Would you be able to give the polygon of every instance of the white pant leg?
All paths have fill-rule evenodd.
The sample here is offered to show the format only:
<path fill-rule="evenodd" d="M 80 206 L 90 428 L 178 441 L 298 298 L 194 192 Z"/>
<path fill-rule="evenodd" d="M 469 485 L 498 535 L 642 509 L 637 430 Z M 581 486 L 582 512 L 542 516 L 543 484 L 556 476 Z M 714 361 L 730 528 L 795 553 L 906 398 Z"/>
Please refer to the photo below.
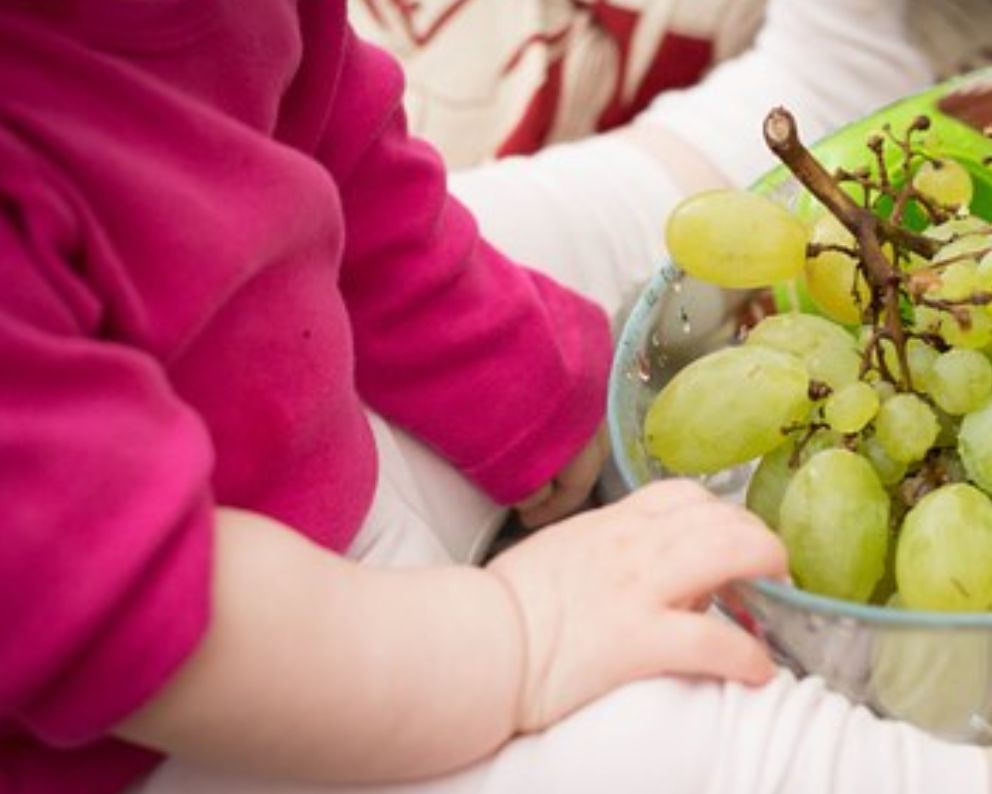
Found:
<path fill-rule="evenodd" d="M 350 547 L 348 556 L 370 564 L 398 566 L 477 562 L 484 554 L 507 515 L 507 509 L 495 503 L 444 460 L 418 441 L 371 412 L 369 418 L 379 455 L 379 476 L 374 501 L 363 525 Z"/>
<path fill-rule="evenodd" d="M 838 695 L 827 692 L 818 678 L 797 682 L 786 673 L 762 690 L 712 682 L 657 679 L 630 685 L 590 705 L 542 734 L 510 741 L 498 754 L 461 772 L 417 783 L 362 787 L 289 784 L 245 778 L 170 760 L 132 794 L 556 794 L 856 794 L 989 794 L 988 750 L 939 742 L 906 725 L 882 721 Z"/>

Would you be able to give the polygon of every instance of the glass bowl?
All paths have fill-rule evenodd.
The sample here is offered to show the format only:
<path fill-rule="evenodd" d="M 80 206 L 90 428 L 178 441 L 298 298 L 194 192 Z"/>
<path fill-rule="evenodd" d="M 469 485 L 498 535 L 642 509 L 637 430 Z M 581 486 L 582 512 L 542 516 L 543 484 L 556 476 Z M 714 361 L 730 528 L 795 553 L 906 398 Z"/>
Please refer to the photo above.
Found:
<path fill-rule="evenodd" d="M 738 604 L 722 607 L 733 618 L 766 640 L 779 661 L 799 675 L 818 674 L 833 688 L 884 716 L 906 720 L 949 740 L 992 745 L 992 613 L 937 613 L 862 605 L 812 594 L 779 582 L 761 579 L 735 585 Z M 642 439 L 643 416 L 659 390 L 681 367 L 703 354 L 735 342 L 745 314 L 760 305 L 773 310 L 809 308 L 798 285 L 782 286 L 772 296 L 724 289 L 683 276 L 672 264 L 666 262 L 642 292 L 619 337 L 610 383 L 608 421 L 617 473 L 627 490 L 670 475 L 646 453 Z M 972 118 L 957 112 L 951 101 L 989 89 L 986 101 L 992 101 L 992 70 L 987 69 L 896 103 L 818 143 L 812 150 L 830 171 L 842 162 L 849 169 L 869 162 L 863 143 L 868 133 L 889 121 L 897 131 L 919 113 L 927 113 L 934 121 L 929 147 L 968 166 L 977 183 L 973 211 L 992 220 L 992 174 L 980 164 L 992 152 L 992 142 L 981 135 Z M 776 168 L 752 187 L 807 218 L 817 211 L 814 201 L 784 168 Z M 747 464 L 701 480 L 722 498 L 742 502 L 752 467 Z"/>

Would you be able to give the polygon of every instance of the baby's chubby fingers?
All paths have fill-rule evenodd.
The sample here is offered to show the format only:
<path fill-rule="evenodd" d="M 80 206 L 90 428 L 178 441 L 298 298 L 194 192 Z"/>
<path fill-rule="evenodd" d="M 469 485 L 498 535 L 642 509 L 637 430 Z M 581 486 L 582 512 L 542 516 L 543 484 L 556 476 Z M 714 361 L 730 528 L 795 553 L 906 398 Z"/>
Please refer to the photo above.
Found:
<path fill-rule="evenodd" d="M 655 481 L 643 486 L 626 497 L 618 506 L 639 511 L 647 516 L 656 517 L 664 516 L 686 505 L 713 502 L 718 498 L 698 482 L 682 477 Z"/>
<path fill-rule="evenodd" d="M 605 426 L 601 426 L 584 448 L 556 476 L 553 480 L 538 491 L 514 506 L 518 512 L 521 523 L 528 528 L 536 528 L 563 518 L 579 510 L 586 502 L 609 454 L 609 444 Z"/>
<path fill-rule="evenodd" d="M 715 615 L 686 612 L 671 612 L 664 617 L 665 632 L 658 632 L 653 638 L 656 647 L 651 655 L 657 660 L 658 669 L 652 672 L 658 673 L 696 675 L 731 680 L 750 685 L 761 685 L 775 676 L 776 668 L 767 649 L 762 643 L 739 627 Z"/>
<path fill-rule="evenodd" d="M 755 516 L 742 508 L 717 501 L 686 504 L 668 514 L 665 519 L 678 530 L 672 541 L 659 551 L 658 568 L 664 583 L 664 598 L 682 601 L 715 592 L 734 580 L 761 577 L 780 578 L 787 574 L 788 566 L 786 550 L 780 539 Z"/>

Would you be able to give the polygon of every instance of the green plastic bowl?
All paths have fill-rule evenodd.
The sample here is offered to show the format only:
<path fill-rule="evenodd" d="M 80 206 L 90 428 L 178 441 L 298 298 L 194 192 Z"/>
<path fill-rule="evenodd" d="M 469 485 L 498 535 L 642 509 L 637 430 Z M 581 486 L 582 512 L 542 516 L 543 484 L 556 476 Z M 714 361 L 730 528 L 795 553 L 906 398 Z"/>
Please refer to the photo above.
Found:
<path fill-rule="evenodd" d="M 821 675 L 830 686 L 885 716 L 906 720 L 946 739 L 992 745 L 992 613 L 936 613 L 867 606 L 812 594 L 782 583 L 761 579 L 735 585 L 740 605 L 726 611 L 748 629 L 765 638 L 779 661 L 799 675 Z M 755 296 L 751 293 L 727 290 L 683 276 L 667 262 L 644 288 L 623 329 L 615 354 L 609 390 L 608 416 L 615 466 L 626 490 L 670 475 L 646 453 L 642 438 L 643 417 L 657 392 L 678 369 L 701 355 L 732 343 L 740 326 L 741 311 Z M 992 220 L 992 174 L 980 164 L 992 151 L 992 143 L 973 127 L 939 110 L 947 96 L 992 84 L 992 69 L 986 69 L 894 104 L 826 138 L 811 148 L 829 170 L 841 164 L 850 169 L 869 160 L 864 141 L 869 132 L 888 122 L 898 131 L 921 112 L 930 115 L 934 122 L 931 149 L 958 160 L 970 170 L 977 184 L 973 211 Z M 782 166 L 760 179 L 752 189 L 779 201 L 807 219 L 818 211 L 814 201 Z M 747 465 L 701 479 L 712 491 L 730 500 L 742 501 L 752 467 Z M 792 284 L 775 289 L 776 307 L 812 309 L 799 286 Z"/>

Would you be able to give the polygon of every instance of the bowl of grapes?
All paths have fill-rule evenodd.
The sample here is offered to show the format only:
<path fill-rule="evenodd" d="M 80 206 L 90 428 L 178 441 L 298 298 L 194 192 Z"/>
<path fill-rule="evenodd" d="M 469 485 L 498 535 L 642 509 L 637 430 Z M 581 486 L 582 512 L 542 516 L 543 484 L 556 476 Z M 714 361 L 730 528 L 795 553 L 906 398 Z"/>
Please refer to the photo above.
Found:
<path fill-rule="evenodd" d="M 664 232 L 668 258 L 641 292 L 618 340 L 610 384 L 608 418 L 616 469 L 629 490 L 665 476 L 697 478 L 719 497 L 745 504 L 778 533 L 789 553 L 790 581 L 757 580 L 736 583 L 720 608 L 766 641 L 778 660 L 799 675 L 821 675 L 830 686 L 885 717 L 903 720 L 951 741 L 992 745 L 992 69 L 985 68 L 903 99 L 812 144 L 802 140 L 802 121 L 784 108 L 772 108 L 763 122 L 764 139 L 780 164 L 747 190 L 716 190 L 688 197 L 671 213 Z"/>

